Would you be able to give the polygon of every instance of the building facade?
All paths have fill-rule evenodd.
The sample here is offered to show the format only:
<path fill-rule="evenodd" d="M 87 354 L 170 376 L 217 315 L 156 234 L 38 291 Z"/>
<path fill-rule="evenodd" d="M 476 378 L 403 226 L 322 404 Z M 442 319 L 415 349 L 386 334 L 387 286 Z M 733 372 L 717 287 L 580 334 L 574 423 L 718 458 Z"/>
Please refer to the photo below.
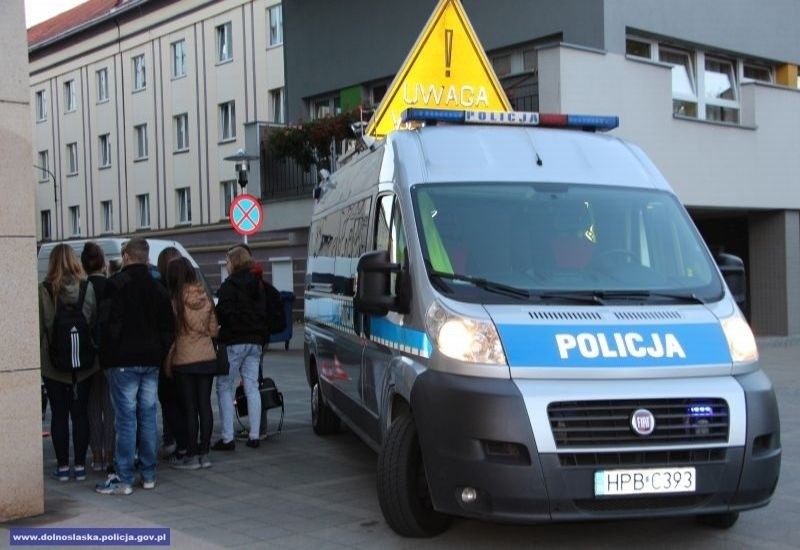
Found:
<path fill-rule="evenodd" d="M 63 28 L 29 30 L 34 163 L 50 167 L 36 176 L 39 239 L 136 233 L 177 238 L 195 255 L 213 284 L 219 283 L 221 251 L 240 238 L 228 226 L 225 210 L 235 190 L 233 166 L 223 159 L 240 149 L 263 157 L 254 167 L 247 190 L 263 199 L 266 215 L 263 231 L 251 238 L 256 254 L 284 286 L 302 298 L 307 236 L 312 202 L 307 174 L 278 173 L 266 162 L 265 129 L 272 123 L 312 119 L 379 102 L 438 1 L 349 0 L 345 3 L 321 0 L 225 0 L 202 2 L 170 0 L 89 0 L 98 13 L 61 21 Z M 795 0 L 772 0 L 767 7 L 757 0 L 671 0 L 461 0 L 466 11 L 515 109 L 620 115 L 621 125 L 614 133 L 642 147 L 672 183 L 712 250 L 733 253 L 744 258 L 748 272 L 749 316 L 757 335 L 800 334 L 800 147 L 800 91 L 798 85 L 800 3 Z"/>
<path fill-rule="evenodd" d="M 621 125 L 614 133 L 641 146 L 673 185 L 713 252 L 725 251 L 742 257 L 747 265 L 750 319 L 758 335 L 800 333 L 800 158 L 798 66 L 800 62 L 800 42 L 795 23 L 800 17 L 800 3 L 793 0 L 777 0 L 766 5 L 755 0 L 660 1 L 654 0 L 465 0 L 461 1 L 515 109 L 620 115 Z M 379 101 L 436 5 L 436 0 L 398 3 L 390 0 L 354 0 L 344 3 L 287 0 L 284 5 L 286 86 L 289 119 L 308 118 Z"/>

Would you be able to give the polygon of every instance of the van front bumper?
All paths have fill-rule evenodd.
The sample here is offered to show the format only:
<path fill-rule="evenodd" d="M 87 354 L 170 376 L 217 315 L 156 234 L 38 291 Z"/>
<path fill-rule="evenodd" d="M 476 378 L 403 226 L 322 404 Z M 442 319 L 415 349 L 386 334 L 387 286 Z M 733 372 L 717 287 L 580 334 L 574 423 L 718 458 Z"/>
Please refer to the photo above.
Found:
<path fill-rule="evenodd" d="M 514 381 L 467 377 L 429 370 L 417 378 L 411 396 L 411 404 L 417 427 L 433 505 L 438 511 L 453 515 L 496 521 L 525 523 L 558 520 L 577 520 L 692 515 L 743 510 L 767 505 L 775 488 L 780 467 L 780 447 L 777 408 L 771 386 L 764 375 L 739 379 L 746 397 L 748 422 L 746 447 L 717 448 L 712 452 L 689 453 L 678 450 L 659 464 L 657 454 L 643 458 L 645 453 L 596 453 L 599 465 L 588 464 L 585 452 L 579 461 L 568 452 L 539 453 L 523 397 Z M 696 469 L 697 487 L 694 493 L 627 497 L 594 497 L 594 472 L 608 468 L 609 454 L 617 454 L 620 462 L 612 468 L 642 468 L 692 466 Z M 474 489 L 475 499 L 462 499 L 466 488 Z M 646 464 L 626 462 L 647 460 Z"/>

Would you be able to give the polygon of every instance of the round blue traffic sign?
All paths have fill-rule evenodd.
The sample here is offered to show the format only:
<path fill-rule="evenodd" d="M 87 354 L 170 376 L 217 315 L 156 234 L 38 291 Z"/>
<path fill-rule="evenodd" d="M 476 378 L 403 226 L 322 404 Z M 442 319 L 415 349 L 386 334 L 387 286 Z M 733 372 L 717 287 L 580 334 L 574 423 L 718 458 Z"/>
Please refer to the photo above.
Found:
<path fill-rule="evenodd" d="M 242 235 L 249 236 L 259 231 L 263 225 L 264 217 L 263 210 L 259 201 L 255 196 L 244 194 L 235 198 L 230 207 L 229 216 L 230 222 L 234 230 Z"/>

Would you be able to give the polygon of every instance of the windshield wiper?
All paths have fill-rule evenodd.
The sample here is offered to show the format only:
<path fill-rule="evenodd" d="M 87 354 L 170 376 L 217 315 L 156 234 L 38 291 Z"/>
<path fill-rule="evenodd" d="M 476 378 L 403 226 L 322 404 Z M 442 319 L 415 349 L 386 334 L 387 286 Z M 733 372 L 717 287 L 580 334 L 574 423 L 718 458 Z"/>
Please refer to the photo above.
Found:
<path fill-rule="evenodd" d="M 533 297 L 543 300 L 564 300 L 581 303 L 596 305 L 603 305 L 606 303 L 603 299 L 602 293 L 595 291 L 556 291 L 554 292 L 545 292 L 533 294 Z"/>
<path fill-rule="evenodd" d="M 530 298 L 530 293 L 526 290 L 485 279 L 461 274 L 443 272 L 430 269 L 429 274 L 430 276 L 442 279 L 447 279 L 468 282 L 478 287 L 491 292 L 509 295 L 514 297 L 527 299 Z"/>
<path fill-rule="evenodd" d="M 600 297 L 608 299 L 623 299 L 646 300 L 652 298 L 667 298 L 671 300 L 685 303 L 704 304 L 707 302 L 693 293 L 667 292 L 640 290 L 633 290 L 627 291 L 623 290 L 621 291 L 598 291 L 597 293 Z"/>

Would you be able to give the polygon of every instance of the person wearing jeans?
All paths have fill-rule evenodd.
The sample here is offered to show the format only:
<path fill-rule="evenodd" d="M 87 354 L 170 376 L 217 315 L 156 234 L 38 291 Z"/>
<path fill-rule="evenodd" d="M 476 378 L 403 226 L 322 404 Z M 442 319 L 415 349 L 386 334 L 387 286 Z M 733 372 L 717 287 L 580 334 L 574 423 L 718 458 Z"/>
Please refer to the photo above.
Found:
<path fill-rule="evenodd" d="M 158 443 L 158 434 L 156 417 L 157 409 L 158 367 L 135 366 L 109 369 L 108 374 L 112 401 L 116 416 L 116 474 L 120 482 L 130 487 L 134 484 L 135 472 L 135 456 L 138 440 L 138 455 L 141 463 L 140 472 L 144 488 L 155 483 Z"/>
<path fill-rule="evenodd" d="M 250 433 L 246 446 L 257 449 L 260 445 L 259 434 L 261 402 L 258 387 L 258 374 L 260 367 L 261 348 L 264 344 L 267 330 L 266 319 L 266 296 L 258 278 L 252 272 L 253 261 L 249 250 L 244 245 L 237 245 L 227 251 L 226 259 L 229 276 L 222 284 L 218 292 L 217 317 L 220 324 L 219 340 L 226 345 L 230 366 L 229 375 L 217 377 L 217 392 L 221 421 L 221 438 L 212 446 L 212 450 L 235 450 L 233 424 L 234 420 L 233 401 L 235 388 L 239 377 L 243 380 L 250 415 Z"/>
<path fill-rule="evenodd" d="M 141 463 L 141 484 L 144 489 L 155 489 L 158 440 L 156 413 L 158 374 L 171 346 L 174 335 L 174 318 L 170 299 L 165 288 L 152 277 L 148 268 L 149 245 L 145 239 L 136 237 L 130 240 L 122 247 L 123 269 L 107 281 L 104 299 L 109 301 L 101 319 L 103 330 L 99 349 L 101 366 L 106 369 L 115 416 L 116 438 L 115 449 L 116 473 L 110 475 L 106 481 L 96 486 L 96 491 L 102 494 L 131 495 L 135 476 L 135 457 L 138 435 L 138 456 Z"/>

